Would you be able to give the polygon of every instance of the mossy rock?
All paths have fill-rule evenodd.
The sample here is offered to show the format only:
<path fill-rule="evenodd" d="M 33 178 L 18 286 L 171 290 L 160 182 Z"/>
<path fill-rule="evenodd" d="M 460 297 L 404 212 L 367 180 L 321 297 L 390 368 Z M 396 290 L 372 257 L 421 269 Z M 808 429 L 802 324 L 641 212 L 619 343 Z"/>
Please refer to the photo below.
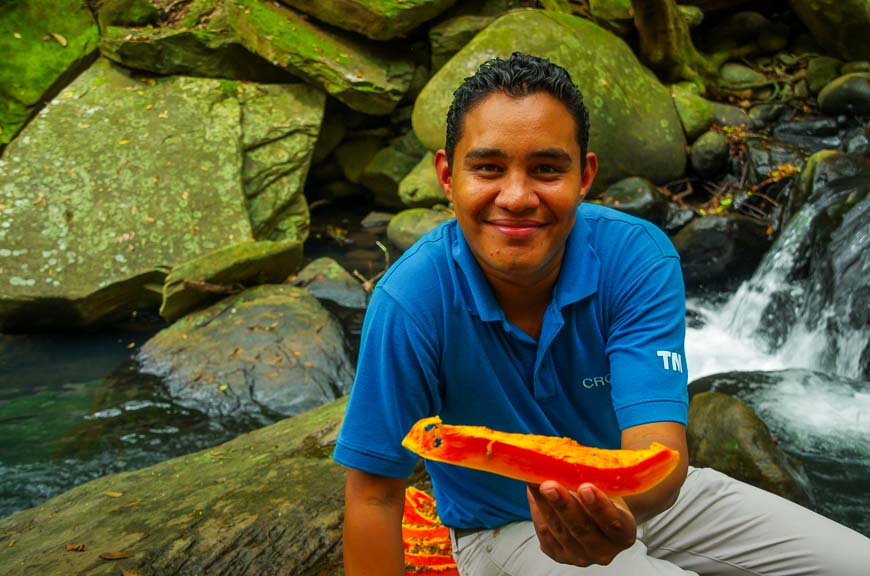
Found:
<path fill-rule="evenodd" d="M 432 19 L 454 4 L 456 0 L 319 0 L 315 2 L 308 0 L 282 0 L 282 2 L 310 15 L 318 20 L 368 37 L 375 40 L 387 40 L 405 36 L 424 23 Z"/>
<path fill-rule="evenodd" d="M 52 2 L 33 0 L 5 2 L 0 5 L 0 63 L 0 152 L 39 109 L 43 103 L 88 66 L 96 57 L 99 44 L 99 31 L 84 0 L 56 0 Z"/>
<path fill-rule="evenodd" d="M 400 209 L 403 205 L 399 195 L 399 188 L 402 181 L 413 169 L 426 153 L 426 149 L 421 144 L 412 131 L 399 138 L 395 139 L 390 145 L 378 151 L 366 165 L 361 175 L 360 181 L 365 187 L 373 192 L 375 202 L 381 206 Z"/>
<path fill-rule="evenodd" d="M 213 2 L 175 3 L 157 28 L 108 27 L 103 31 L 102 50 L 105 55 L 129 67 L 164 74 L 187 74 L 265 82 L 286 82 L 292 76 L 319 88 L 356 110 L 377 115 L 390 114 L 407 91 L 414 73 L 414 64 L 406 52 L 327 28 L 310 21 L 307 16 L 288 7 L 258 0 L 220 0 Z"/>
<path fill-rule="evenodd" d="M 347 405 L 344 398 L 294 418 L 287 419 L 206 450 L 136 471 L 110 475 L 85 483 L 37 507 L 0 520 L 0 533 L 3 539 L 2 564 L 9 574 L 41 576 L 140 574 L 146 576 L 169 574 L 290 574 L 312 576 L 341 574 L 341 533 L 345 470 L 329 458 Z M 124 552 L 130 556 L 113 561 L 100 558 L 101 553 Z M 82 552 L 66 551 L 67 544 L 84 544 Z"/>
<path fill-rule="evenodd" d="M 805 504 L 808 500 L 807 495 L 792 473 L 785 456 L 776 443 L 767 427 L 748 406 L 736 398 L 717 392 L 700 392 L 693 397 L 690 404 L 687 437 L 690 464 L 697 467 L 710 467 L 742 481 L 797 502 Z"/>
<path fill-rule="evenodd" d="M 811 32 L 816 42 L 828 52 L 845 60 L 870 60 L 870 45 L 867 41 L 867 32 L 870 27 L 870 4 L 865 0 L 790 0 L 790 6 L 804 24 Z"/>
<path fill-rule="evenodd" d="M 411 209 L 419 207 L 430 208 L 438 204 L 446 204 L 448 201 L 438 179 L 434 164 L 434 153 L 428 152 L 402 181 L 399 186 L 399 196 L 403 204 Z"/>
<path fill-rule="evenodd" d="M 400 212 L 390 220 L 387 230 L 388 239 L 401 250 L 406 250 L 424 235 L 441 224 L 450 220 L 454 217 L 452 213 L 446 210 L 440 210 L 424 208 L 413 208 Z"/>
<path fill-rule="evenodd" d="M 870 115 L 870 72 L 857 72 L 842 76 L 829 83 L 819 92 L 818 97 L 819 106 L 822 112 L 833 115 L 842 114 L 848 114 L 858 116 L 865 116 Z"/>
<path fill-rule="evenodd" d="M 320 300 L 329 302 L 345 308 L 361 310 L 366 307 L 368 298 L 360 283 L 340 264 L 330 257 L 322 257 L 311 262 L 301 270 L 294 280 L 294 285 L 303 287 Z"/>
<path fill-rule="evenodd" d="M 717 120 L 714 103 L 700 96 L 697 92 L 697 88 L 692 83 L 682 83 L 671 86 L 671 94 L 684 131 L 688 140 L 693 141 L 706 131 Z"/>
<path fill-rule="evenodd" d="M 640 64 L 629 46 L 613 34 L 584 19 L 559 13 L 537 10 L 518 10 L 501 16 L 481 32 L 446 64 L 429 82 L 416 101 L 413 117 L 414 129 L 421 141 L 432 151 L 444 146 L 446 117 L 454 91 L 466 77 L 471 76 L 482 62 L 496 56 L 507 59 L 513 51 L 519 51 L 543 57 L 566 68 L 582 91 L 591 116 L 590 149 L 599 155 L 600 171 L 595 183 L 598 190 L 617 180 L 634 174 L 658 183 L 672 180 L 682 176 L 686 164 L 685 137 L 668 90 Z"/>
<path fill-rule="evenodd" d="M 192 310 L 219 299 L 234 291 L 238 292 L 245 286 L 284 282 L 302 261 L 302 243 L 298 241 L 273 242 L 269 241 L 252 241 L 225 247 L 208 253 L 173 268 L 167 276 L 163 289 L 163 302 L 159 314 L 168 321 L 174 321 Z"/>
<path fill-rule="evenodd" d="M 154 306 L 154 295 L 146 285 L 161 284 L 168 268 L 220 247 L 251 239 L 252 232 L 241 182 L 242 137 L 240 124 L 241 106 L 237 99 L 229 98 L 218 80 L 177 77 L 143 81 L 130 77 L 127 72 L 101 59 L 58 95 L 7 149 L 6 159 L 0 163 L 0 198 L 6 227 L 0 227 L 0 266 L 6 281 L 0 284 L 0 329 L 87 326 L 122 319 L 141 306 Z"/>
<path fill-rule="evenodd" d="M 465 15 L 449 19 L 431 27 L 429 31 L 429 36 L 431 47 L 431 72 L 433 73 L 440 69 L 447 61 L 463 47 L 478 33 L 495 19 L 487 16 Z"/>

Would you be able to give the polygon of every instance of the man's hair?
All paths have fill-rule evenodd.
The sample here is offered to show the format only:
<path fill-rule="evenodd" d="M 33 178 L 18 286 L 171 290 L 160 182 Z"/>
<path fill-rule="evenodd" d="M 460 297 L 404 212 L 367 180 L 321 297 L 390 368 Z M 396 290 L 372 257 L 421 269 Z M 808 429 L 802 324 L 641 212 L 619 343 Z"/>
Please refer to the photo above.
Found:
<path fill-rule="evenodd" d="M 455 146 L 462 136 L 464 119 L 471 108 L 490 94 L 499 92 L 516 98 L 542 92 L 546 92 L 562 102 L 571 113 L 575 121 L 577 137 L 581 152 L 581 169 L 585 169 L 585 158 L 588 146 L 589 116 L 582 94 L 565 69 L 542 58 L 514 52 L 508 60 L 496 58 L 484 62 L 473 76 L 466 78 L 453 94 L 454 98 L 447 114 L 446 141 L 445 149 L 449 165 L 452 167 Z"/>

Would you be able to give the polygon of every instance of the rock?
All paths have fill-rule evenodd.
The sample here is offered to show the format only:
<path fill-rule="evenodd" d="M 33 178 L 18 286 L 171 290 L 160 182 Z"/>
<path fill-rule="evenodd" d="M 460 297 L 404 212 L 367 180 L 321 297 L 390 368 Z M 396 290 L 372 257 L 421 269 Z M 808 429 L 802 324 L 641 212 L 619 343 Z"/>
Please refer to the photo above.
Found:
<path fill-rule="evenodd" d="M 867 31 L 870 27 L 870 4 L 865 0 L 844 0 L 820 2 L 816 0 L 790 0 L 791 7 L 819 44 L 828 52 L 847 60 L 870 60 L 870 45 L 867 41 Z"/>
<path fill-rule="evenodd" d="M 413 208 L 399 212 L 390 222 L 387 229 L 387 238 L 402 251 L 406 250 L 422 236 L 441 224 L 450 220 L 454 217 L 450 211 L 422 208 Z"/>
<path fill-rule="evenodd" d="M 695 141 L 691 149 L 691 164 L 693 168 L 700 176 L 709 178 L 720 174 L 725 171 L 728 165 L 730 147 L 727 138 L 721 131 L 709 130 Z"/>
<path fill-rule="evenodd" d="M 129 67 L 164 74 L 189 74 L 266 82 L 285 81 L 288 73 L 322 89 L 350 107 L 370 114 L 387 115 L 393 110 L 407 91 L 414 72 L 414 65 L 408 54 L 350 35 L 344 35 L 312 23 L 305 15 L 275 3 L 252 0 L 219 0 L 214 2 L 174 3 L 159 29 L 110 27 L 103 31 L 102 50 L 105 55 Z"/>
<path fill-rule="evenodd" d="M 720 78 L 728 85 L 739 89 L 745 86 L 752 86 L 766 81 L 766 77 L 747 66 L 738 63 L 728 62 L 721 67 L 719 71 Z"/>
<path fill-rule="evenodd" d="M 602 204 L 647 220 L 660 227 L 664 227 L 669 213 L 669 203 L 656 186 L 647 180 L 637 177 L 631 177 L 622 180 L 612 185 L 607 189 L 602 197 Z"/>
<path fill-rule="evenodd" d="M 549 11 L 519 10 L 501 16 L 480 33 L 435 74 L 416 101 L 413 118 L 414 129 L 423 144 L 433 151 L 444 146 L 446 115 L 454 91 L 463 79 L 473 74 L 482 62 L 497 55 L 507 59 L 514 50 L 538 55 L 565 67 L 584 94 L 591 118 L 590 149 L 598 154 L 600 168 L 595 187 L 599 190 L 624 177 L 638 175 L 655 182 L 670 181 L 681 176 L 685 167 L 685 139 L 669 93 L 637 60 L 629 47 L 619 38 L 590 22 L 579 18 Z"/>
<path fill-rule="evenodd" d="M 303 190 L 323 117 L 325 96 L 322 91 L 304 84 L 284 85 L 260 85 L 240 83 L 234 89 L 241 106 L 242 143 L 244 158 L 242 172 L 244 190 L 254 235 L 259 239 L 280 240 L 303 240 L 307 237 L 310 220 L 308 208 Z M 224 89 L 232 87 L 223 82 Z"/>
<path fill-rule="evenodd" d="M 850 130 L 844 135 L 843 140 L 845 144 L 845 152 L 852 154 L 859 154 L 866 153 L 870 147 L 870 140 L 868 140 L 868 134 L 866 129 L 859 127 L 857 127 Z"/>
<path fill-rule="evenodd" d="M 735 106 L 714 102 L 713 106 L 715 117 L 715 122 L 721 126 L 751 126 L 751 120 L 746 112 L 740 108 Z"/>
<path fill-rule="evenodd" d="M 15 574 L 65 575 L 170 574 L 341 574 L 341 532 L 345 470 L 330 458 L 347 402 L 342 399 L 300 416 L 275 423 L 208 450 L 164 462 L 144 469 L 106 476 L 80 486 L 38 507 L 0 519 L 0 532 L 16 545 L 4 547 L 3 566 Z M 128 552 L 132 556 L 116 561 L 101 560 L 99 554 L 110 551 Z M 73 542 L 86 544 L 83 552 L 68 552 L 64 547 Z"/>
<path fill-rule="evenodd" d="M 341 169 L 342 173 L 347 181 L 356 184 L 360 184 L 364 169 L 381 148 L 384 140 L 378 136 L 362 136 L 349 138 L 342 142 L 334 152 L 335 159 Z"/>
<path fill-rule="evenodd" d="M 189 75 L 268 83 L 284 83 L 298 81 L 291 74 L 248 50 L 243 46 L 228 17 L 232 0 L 218 0 L 214 2 L 185 2 L 166 5 L 166 10 L 155 0 L 137 0 L 136 4 L 151 4 L 157 10 L 158 18 L 144 27 L 137 23 L 141 19 L 130 10 L 132 3 L 128 0 L 106 0 L 96 5 L 98 21 L 118 21 L 117 25 L 101 25 L 101 51 L 104 56 L 129 68 L 167 75 Z"/>
<path fill-rule="evenodd" d="M 736 286 L 740 281 L 749 277 L 763 257 L 769 245 L 769 240 L 766 234 L 766 223 L 739 215 L 710 215 L 693 220 L 671 239 L 680 255 L 687 289 L 714 290 L 718 292 L 729 287 Z"/>
<path fill-rule="evenodd" d="M 429 36 L 431 47 L 431 73 L 438 71 L 447 61 L 463 47 L 478 33 L 493 21 L 494 17 L 466 15 L 449 19 L 433 26 L 429 31 Z"/>
<path fill-rule="evenodd" d="M 168 268 L 221 247 L 253 238 L 242 183 L 243 136 L 241 122 L 242 104 L 225 92 L 219 80 L 174 77 L 141 81 L 101 59 L 59 94 L 22 133 L 0 161 L 0 202 L 4 219 L 0 229 L 0 330 L 33 329 L 44 327 L 71 328 L 115 321 L 142 307 L 156 309 L 160 305 L 148 284 L 162 285 Z"/>
<path fill-rule="evenodd" d="M 239 292 L 245 286 L 284 282 L 302 261 L 302 244 L 298 241 L 273 242 L 267 241 L 252 241 L 224 247 L 172 268 L 166 279 L 163 289 L 163 301 L 160 311 L 161 316 L 171 322 L 204 305 L 220 299 L 229 294 Z"/>
<path fill-rule="evenodd" d="M 312 161 L 316 163 L 323 161 L 330 155 L 343 140 L 347 132 L 347 128 L 339 111 L 327 104 L 327 107 L 321 127 L 317 142 L 314 149 Z"/>
<path fill-rule="evenodd" d="M 104 0 L 98 4 L 94 5 L 95 14 L 101 29 L 105 29 L 110 26 L 137 27 L 154 26 L 159 25 L 161 17 L 161 10 L 149 0 Z"/>
<path fill-rule="evenodd" d="M 818 95 L 818 101 L 820 109 L 823 113 L 831 115 L 846 114 L 861 116 L 870 115 L 870 72 L 861 72 L 841 76 L 824 87 Z"/>
<path fill-rule="evenodd" d="M 749 176 L 751 184 L 758 184 L 771 177 L 773 172 L 785 165 L 791 165 L 803 170 L 805 163 L 806 150 L 800 146 L 766 137 L 748 137 L 746 143 L 750 168 Z"/>
<path fill-rule="evenodd" d="M 693 220 L 695 219 L 696 215 L 695 211 L 688 207 L 679 205 L 670 201 L 668 204 L 668 213 L 663 228 L 669 235 L 675 234 Z"/>
<path fill-rule="evenodd" d="M 319 0 L 315 3 L 308 0 L 280 0 L 285 4 L 308 14 L 321 21 L 346 30 L 361 34 L 375 40 L 387 40 L 399 37 L 403 37 L 421 25 L 437 16 L 452 5 L 457 0 Z"/>
<path fill-rule="evenodd" d="M 368 298 L 360 283 L 337 262 L 331 258 L 323 257 L 313 261 L 300 271 L 294 281 L 294 285 L 306 288 L 309 292 L 322 301 L 327 301 L 342 307 L 359 310 L 365 309 Z"/>
<path fill-rule="evenodd" d="M 437 176 L 434 164 L 434 153 L 428 152 L 411 171 L 399 184 L 399 197 L 405 206 L 413 208 L 419 207 L 430 208 L 437 204 L 444 204 L 448 202 Z"/>
<path fill-rule="evenodd" d="M 748 114 L 753 129 L 758 130 L 762 129 L 775 121 L 785 109 L 784 105 L 777 102 L 765 103 L 754 105 L 749 109 Z"/>
<path fill-rule="evenodd" d="M 147 341 L 139 351 L 140 371 L 163 378 L 169 393 L 177 404 L 212 415 L 257 420 L 267 424 L 279 417 L 295 416 L 346 394 L 352 385 L 353 367 L 341 328 L 333 317 L 306 290 L 285 284 L 254 287 L 186 316 Z"/>
<path fill-rule="evenodd" d="M 400 183 L 420 161 L 426 151 L 413 132 L 409 131 L 401 137 L 396 139 L 387 147 L 378 151 L 366 165 L 361 176 L 361 183 L 374 193 L 374 200 L 377 205 L 394 208 L 401 208 L 403 204 L 399 196 L 399 187 Z"/>
<path fill-rule="evenodd" d="M 697 88 L 693 83 L 685 82 L 671 85 L 671 94 L 684 131 L 689 141 L 693 141 L 706 131 L 717 119 L 713 101 L 709 101 L 697 94 Z"/>
<path fill-rule="evenodd" d="M 717 392 L 700 392 L 692 398 L 689 408 L 689 424 L 687 428 L 687 439 L 689 450 L 689 461 L 693 466 L 713 468 L 734 478 L 802 504 L 808 503 L 809 498 L 794 475 L 784 453 L 780 450 L 764 422 L 745 404 L 736 398 Z"/>
<path fill-rule="evenodd" d="M 842 142 L 839 134 L 840 130 L 837 121 L 833 118 L 820 117 L 815 119 L 797 120 L 779 123 L 772 131 L 774 138 L 783 142 L 800 146 L 812 152 L 824 149 L 839 148 Z"/>
<path fill-rule="evenodd" d="M 371 202 L 372 198 L 371 191 L 358 184 L 354 184 L 345 180 L 336 180 L 325 184 L 317 189 L 322 197 L 329 200 L 340 201 L 347 200 L 363 202 Z"/>
<path fill-rule="evenodd" d="M 680 15 L 690 30 L 698 27 L 704 22 L 704 14 L 702 10 L 695 6 L 681 5 L 677 5 Z"/>
<path fill-rule="evenodd" d="M 848 62 L 843 65 L 840 71 L 842 75 L 850 74 L 856 72 L 870 72 L 870 62 L 866 61 L 855 61 L 851 62 Z"/>
<path fill-rule="evenodd" d="M 589 11 L 594 19 L 599 20 L 618 21 L 633 20 L 633 14 L 631 4 L 629 0 L 589 0 Z"/>
<path fill-rule="evenodd" d="M 818 56 L 809 60 L 806 71 L 806 77 L 811 94 L 817 94 L 826 85 L 841 75 L 839 71 L 844 62 L 835 58 L 824 56 Z"/>
<path fill-rule="evenodd" d="M 4 55 L 0 63 L 0 153 L 47 99 L 51 97 L 56 90 L 73 79 L 96 58 L 99 41 L 98 30 L 85 0 L 58 0 L 52 2 L 33 0 L 26 2 L 5 3 L 0 10 L 0 54 Z"/>

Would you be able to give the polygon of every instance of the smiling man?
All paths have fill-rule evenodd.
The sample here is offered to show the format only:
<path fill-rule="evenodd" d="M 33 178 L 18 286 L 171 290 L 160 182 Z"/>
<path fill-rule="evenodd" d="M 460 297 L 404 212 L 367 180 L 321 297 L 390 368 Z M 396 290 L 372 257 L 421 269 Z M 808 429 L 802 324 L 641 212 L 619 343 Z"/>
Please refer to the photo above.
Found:
<path fill-rule="evenodd" d="M 348 468 L 344 538 L 345 572 L 350 576 L 404 573 L 401 527 L 405 482 L 418 458 L 400 446 L 402 438 L 418 419 L 437 414 L 448 424 L 482 425 L 505 431 L 570 437 L 585 445 L 609 448 L 645 448 L 655 440 L 681 452 L 680 466 L 662 483 L 642 495 L 610 499 L 594 485 L 564 486 L 550 480 L 534 487 L 497 475 L 426 461 L 442 522 L 451 528 L 454 555 L 462 575 L 826 574 L 859 574 L 858 567 L 870 561 L 870 550 L 864 537 L 793 504 L 709 470 L 688 469 L 686 453 L 687 392 L 684 357 L 684 291 L 678 256 L 667 237 L 651 224 L 593 204 L 582 204 L 597 172 L 597 157 L 587 149 L 589 122 L 582 96 L 564 69 L 538 58 L 515 53 L 509 60 L 489 60 L 456 91 L 448 116 L 446 146 L 434 158 L 439 179 L 457 217 L 423 237 L 390 268 L 375 288 L 365 321 L 356 378 L 334 457 Z"/>

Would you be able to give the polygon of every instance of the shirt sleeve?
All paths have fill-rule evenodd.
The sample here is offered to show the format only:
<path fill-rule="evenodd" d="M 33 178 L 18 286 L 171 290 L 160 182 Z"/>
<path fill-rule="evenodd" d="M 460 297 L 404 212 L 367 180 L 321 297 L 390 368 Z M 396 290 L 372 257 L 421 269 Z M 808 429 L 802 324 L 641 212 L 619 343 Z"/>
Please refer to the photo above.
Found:
<path fill-rule="evenodd" d="M 361 343 L 356 374 L 345 416 L 333 455 L 334 459 L 345 466 L 384 476 L 402 478 L 410 475 L 418 459 L 416 455 L 401 446 L 402 439 L 417 420 L 435 413 L 438 408 L 438 348 L 435 327 L 422 327 L 385 289 L 376 288 L 366 313 L 361 336 Z"/>
<path fill-rule="evenodd" d="M 616 416 L 621 429 L 652 422 L 671 421 L 687 424 L 688 411 L 687 372 L 684 349 L 685 327 L 685 296 L 683 279 L 678 256 L 660 256 L 637 270 L 625 271 L 620 289 L 613 294 L 615 313 L 611 322 L 607 343 L 607 351 L 611 368 L 612 397 Z"/>

